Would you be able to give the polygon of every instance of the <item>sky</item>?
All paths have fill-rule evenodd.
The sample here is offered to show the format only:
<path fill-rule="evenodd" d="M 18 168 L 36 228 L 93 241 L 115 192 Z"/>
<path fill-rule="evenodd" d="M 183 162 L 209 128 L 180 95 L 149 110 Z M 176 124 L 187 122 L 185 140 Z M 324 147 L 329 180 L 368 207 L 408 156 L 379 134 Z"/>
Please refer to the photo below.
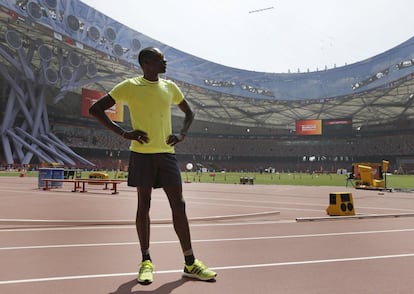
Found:
<path fill-rule="evenodd" d="M 80 0 L 123 24 L 158 41 L 185 52 L 213 62 L 236 68 L 256 71 L 277 73 L 314 71 L 320 69 L 338 67 L 364 60 L 394 47 L 414 36 L 414 1 L 410 0 L 191 0 L 163 0 L 159 1 L 125 0 L 110 1 L 94 0 Z"/>

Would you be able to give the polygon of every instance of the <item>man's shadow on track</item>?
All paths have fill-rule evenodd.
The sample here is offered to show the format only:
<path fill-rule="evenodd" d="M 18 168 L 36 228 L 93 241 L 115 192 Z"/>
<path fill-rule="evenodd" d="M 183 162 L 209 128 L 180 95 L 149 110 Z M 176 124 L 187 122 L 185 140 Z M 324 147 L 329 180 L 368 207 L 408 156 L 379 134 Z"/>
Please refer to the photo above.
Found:
<path fill-rule="evenodd" d="M 119 288 L 114 292 L 108 293 L 111 294 L 146 294 L 144 293 L 151 294 L 149 293 L 158 294 L 166 294 L 170 293 L 175 289 L 181 286 L 185 283 L 189 281 L 189 279 L 187 279 L 181 278 L 181 279 L 167 283 L 157 288 L 158 289 L 151 290 L 139 289 L 141 290 L 132 291 L 132 288 L 139 284 L 136 279 L 134 279 L 123 284 L 119 286 Z"/>

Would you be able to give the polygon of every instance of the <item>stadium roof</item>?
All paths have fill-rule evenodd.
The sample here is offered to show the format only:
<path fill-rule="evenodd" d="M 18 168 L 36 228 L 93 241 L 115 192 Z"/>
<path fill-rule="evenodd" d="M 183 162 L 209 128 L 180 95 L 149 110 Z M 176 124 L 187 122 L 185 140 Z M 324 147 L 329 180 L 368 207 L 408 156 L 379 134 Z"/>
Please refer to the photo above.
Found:
<path fill-rule="evenodd" d="M 1 28 L 0 49 L 8 52 L 12 51 L 13 36 L 17 35 L 28 46 L 35 43 L 39 55 L 41 45 L 47 45 L 55 55 L 57 50 L 62 50 L 79 58 L 92 67 L 96 67 L 96 76 L 92 79 L 84 79 L 71 88 L 61 84 L 56 84 L 65 90 L 78 91 L 83 87 L 107 90 L 113 87 L 115 83 L 138 72 L 137 55 L 140 48 L 157 45 L 165 54 L 168 61 L 167 76 L 179 84 L 197 114 L 197 118 L 201 120 L 239 125 L 287 128 L 293 128 L 296 120 L 307 119 L 353 118 L 354 127 L 414 119 L 414 110 L 412 106 L 414 99 L 414 38 L 392 49 L 364 61 L 341 67 L 314 72 L 281 74 L 247 71 L 215 64 L 175 49 L 127 27 L 77 0 L 60 1 L 56 0 L 33 1 L 1 0 Z M 55 97 L 56 103 L 64 97 Z M 41 63 L 40 57 L 35 62 Z"/>

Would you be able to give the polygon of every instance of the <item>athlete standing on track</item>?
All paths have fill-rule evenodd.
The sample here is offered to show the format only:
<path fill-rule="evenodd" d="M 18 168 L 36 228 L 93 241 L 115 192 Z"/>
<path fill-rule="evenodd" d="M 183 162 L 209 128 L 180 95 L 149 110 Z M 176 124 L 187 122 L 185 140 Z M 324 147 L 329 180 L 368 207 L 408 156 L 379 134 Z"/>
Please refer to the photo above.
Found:
<path fill-rule="evenodd" d="M 141 247 L 142 259 L 137 280 L 144 285 L 153 282 L 153 266 L 149 250 L 150 244 L 150 218 L 149 214 L 152 189 L 162 187 L 166 194 L 172 211 L 174 228 L 179 239 L 185 259 L 184 276 L 205 280 L 214 280 L 217 274 L 210 270 L 200 261 L 195 259 L 192 248 L 188 221 L 186 213 L 185 202 L 182 195 L 182 184 L 181 175 L 174 151 L 174 145 L 183 141 L 194 118 L 194 114 L 177 85 L 169 80 L 159 78 L 159 74 L 166 72 L 166 61 L 161 51 L 153 46 L 142 50 L 139 54 L 138 60 L 143 72 L 143 76 L 128 79 L 115 86 L 110 92 L 95 103 L 89 110 L 90 114 L 94 116 L 105 126 L 126 139 L 131 140 L 128 179 L 128 186 L 137 187 L 138 201 L 138 206 L 136 218 L 136 227 Z M 132 126 L 132 130 L 126 131 L 110 119 L 104 112 L 118 102 L 124 102 L 129 108 Z M 183 126 L 179 134 L 172 134 L 171 117 L 171 104 L 177 105 L 185 114 Z"/>

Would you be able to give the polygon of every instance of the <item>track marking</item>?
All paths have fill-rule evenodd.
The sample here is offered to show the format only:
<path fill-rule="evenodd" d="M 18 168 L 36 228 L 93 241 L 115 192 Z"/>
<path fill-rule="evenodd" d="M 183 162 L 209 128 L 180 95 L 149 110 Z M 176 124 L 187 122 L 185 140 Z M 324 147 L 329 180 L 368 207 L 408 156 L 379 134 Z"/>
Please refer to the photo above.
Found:
<path fill-rule="evenodd" d="M 290 239 L 299 238 L 334 237 L 340 236 L 359 235 L 379 234 L 394 233 L 399 233 L 414 232 L 414 228 L 412 229 L 384 230 L 372 231 L 360 231 L 352 232 L 332 233 L 314 234 L 292 235 L 273 236 L 255 237 L 233 238 L 211 239 L 205 239 L 193 240 L 193 243 L 202 243 L 225 242 L 255 241 L 262 240 Z M 138 245 L 138 242 L 116 242 L 114 243 L 96 243 L 74 244 L 46 245 L 26 246 L 4 247 L 0 247 L 0 251 L 13 250 L 28 250 L 39 249 L 62 248 L 85 247 L 113 246 L 125 246 Z M 180 242 L 176 240 L 167 240 L 165 241 L 157 241 L 151 242 L 151 245 L 168 244 L 175 244 Z"/>
<path fill-rule="evenodd" d="M 41 231 L 51 231 L 74 230 L 99 230 L 132 229 L 136 230 L 135 225 L 124 225 L 120 226 L 108 225 L 103 225 L 99 226 L 83 226 L 71 227 L 67 226 L 57 227 L 44 227 L 26 228 L 28 227 L 20 228 L 8 228 L 0 229 L 0 233 L 9 232 L 18 232 Z M 207 223 L 191 224 L 190 222 L 190 227 L 199 227 L 232 226 L 241 226 L 260 225 L 285 224 L 295 224 L 298 222 L 295 220 L 279 220 L 269 221 L 264 221 L 237 222 L 215 223 Z M 154 224 L 151 229 L 170 228 L 174 225 L 170 224 Z"/>
<path fill-rule="evenodd" d="M 59 220 L 53 219 L 49 220 L 41 219 L 0 219 L 0 224 L 13 225 L 32 225 L 65 226 L 90 226 L 97 225 L 95 226 L 110 225 L 131 225 L 135 224 L 135 220 Z M 189 222 L 212 221 L 228 220 L 244 218 L 258 217 L 279 215 L 281 211 L 276 211 L 266 211 L 250 213 L 230 215 L 216 215 L 201 217 L 195 217 L 189 218 Z M 159 219 L 155 220 L 151 220 L 151 224 L 167 224 L 172 223 L 172 219 Z"/>
<path fill-rule="evenodd" d="M 414 257 L 414 253 L 408 253 L 404 254 L 387 255 L 375 256 L 356 257 L 344 258 L 328 259 L 310 260 L 298 261 L 284 262 L 261 264 L 238 265 L 215 267 L 211 267 L 212 270 L 236 270 L 258 268 L 277 267 L 301 265 L 307 265 L 329 263 L 354 262 L 361 261 L 386 259 L 407 258 Z M 114 277 L 131 276 L 135 276 L 137 272 L 130 272 L 126 273 L 102 274 L 69 276 L 61 276 L 40 278 L 0 281 L 0 285 L 15 284 L 32 283 L 58 281 L 84 279 L 90 279 Z M 162 274 L 181 273 L 182 269 L 178 270 L 168 270 L 156 271 L 155 274 Z"/>
<path fill-rule="evenodd" d="M 222 202 L 225 201 L 231 202 L 254 203 L 268 204 L 283 205 L 310 206 L 317 207 L 326 207 L 329 203 L 313 203 L 293 202 L 285 201 L 263 200 L 259 200 L 231 199 L 211 197 L 199 197 L 189 196 L 184 198 L 187 200 L 189 199 L 192 200 L 218 200 Z M 382 210 L 391 211 L 395 210 L 396 211 L 404 211 L 413 212 L 413 209 L 401 208 L 384 208 L 376 207 L 358 206 L 358 209 Z M 261 206 L 246 206 L 249 207 L 263 207 Z M 289 209 L 293 210 L 293 208 L 282 208 L 285 209 Z M 313 211 L 321 211 L 319 210 L 310 210 Z M 281 207 L 275 206 L 279 209 Z M 303 210 L 298 208 L 297 210 Z M 189 202 L 192 203 L 197 203 L 195 202 Z M 302 209 L 305 210 L 307 209 Z"/>

